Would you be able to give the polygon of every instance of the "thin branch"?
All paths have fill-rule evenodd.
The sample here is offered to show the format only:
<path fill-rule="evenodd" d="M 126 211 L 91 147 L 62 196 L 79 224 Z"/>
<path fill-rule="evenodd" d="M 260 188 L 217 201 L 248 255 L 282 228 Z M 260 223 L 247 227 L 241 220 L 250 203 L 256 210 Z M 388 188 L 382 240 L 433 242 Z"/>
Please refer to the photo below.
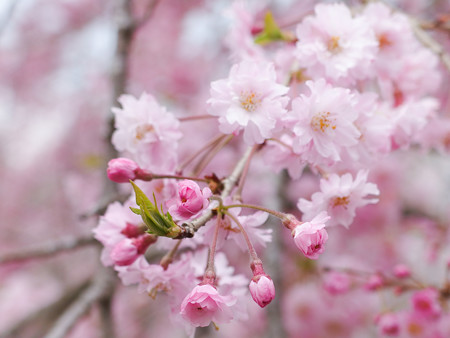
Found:
<path fill-rule="evenodd" d="M 212 160 L 217 154 L 220 150 L 221 150 L 232 140 L 233 136 L 234 135 L 228 135 L 227 137 L 223 139 L 208 152 L 204 155 L 194 168 L 193 173 L 194 176 L 198 176 Z"/>
<path fill-rule="evenodd" d="M 43 335 L 46 329 L 56 317 L 62 312 L 85 290 L 88 285 L 88 282 L 84 282 L 76 287 L 67 291 L 63 296 L 52 303 L 31 313 L 18 322 L 13 326 L 9 328 L 4 332 L 0 333 L 0 337 L 2 338 L 25 337 L 27 332 L 33 332 L 33 336 L 37 337 Z"/>
<path fill-rule="evenodd" d="M 10 253 L 6 254 L 0 258 L 0 264 L 3 264 L 13 262 L 18 262 L 31 259 L 40 258 L 44 258 L 53 255 L 57 253 L 76 249 L 84 246 L 97 244 L 97 241 L 93 238 L 92 234 L 79 237 L 72 236 L 63 239 L 42 244 L 33 248 L 29 248 L 15 252 Z"/>
<path fill-rule="evenodd" d="M 115 280 L 114 271 L 108 268 L 102 266 L 86 290 L 82 292 L 80 296 L 70 306 L 58 319 L 54 324 L 50 331 L 45 336 L 45 338 L 62 338 L 66 336 L 70 330 L 77 322 L 80 318 L 88 312 L 94 303 L 107 300 L 111 295 L 114 289 Z"/>

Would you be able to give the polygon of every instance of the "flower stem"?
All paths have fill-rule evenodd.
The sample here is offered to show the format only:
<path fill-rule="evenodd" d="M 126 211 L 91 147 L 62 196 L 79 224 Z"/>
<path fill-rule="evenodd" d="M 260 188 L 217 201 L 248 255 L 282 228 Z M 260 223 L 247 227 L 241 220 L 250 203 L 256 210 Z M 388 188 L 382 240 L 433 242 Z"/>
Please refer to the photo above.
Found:
<path fill-rule="evenodd" d="M 286 214 L 270 209 L 260 206 L 248 204 L 234 204 L 230 205 L 227 205 L 222 207 L 222 209 L 226 211 L 227 209 L 241 207 L 254 209 L 266 212 L 274 216 L 283 220 L 286 218 Z"/>
<path fill-rule="evenodd" d="M 161 259 L 160 264 L 163 268 L 165 270 L 167 270 L 168 266 L 172 263 L 173 259 L 173 258 L 179 247 L 182 241 L 182 239 L 181 239 L 177 241 L 177 242 L 171 250 Z"/>
<path fill-rule="evenodd" d="M 221 225 L 222 219 L 221 215 L 220 214 L 217 216 L 217 220 L 215 229 L 212 242 L 210 247 L 208 261 L 203 280 L 203 283 L 207 283 L 213 285 L 214 285 L 215 278 L 215 274 L 214 261 L 216 249 L 218 235 L 219 229 Z"/>
<path fill-rule="evenodd" d="M 257 150 L 260 149 L 260 145 L 256 145 L 252 147 L 250 154 L 246 161 L 241 175 L 240 178 L 237 189 L 234 195 L 235 200 L 237 200 L 241 201 L 241 196 L 242 192 L 250 165 L 252 157 Z"/>
<path fill-rule="evenodd" d="M 245 240 L 248 247 L 249 252 L 253 261 L 260 261 L 258 256 L 249 238 L 247 233 L 242 225 L 237 218 L 229 212 L 225 210 L 224 213 L 225 214 L 233 220 L 238 226 Z"/>
<path fill-rule="evenodd" d="M 179 166 L 176 171 L 177 172 L 181 173 L 191 162 L 203 152 L 207 150 L 209 148 L 214 146 L 227 136 L 225 135 L 218 135 L 220 136 L 216 137 L 211 140 L 204 146 L 189 157 L 180 165 Z"/>
<path fill-rule="evenodd" d="M 203 169 L 207 166 L 220 150 L 226 146 L 231 140 L 233 137 L 233 135 L 230 135 L 220 140 L 209 152 L 204 155 L 202 159 L 198 162 L 193 171 L 193 175 L 196 176 L 203 171 Z"/>

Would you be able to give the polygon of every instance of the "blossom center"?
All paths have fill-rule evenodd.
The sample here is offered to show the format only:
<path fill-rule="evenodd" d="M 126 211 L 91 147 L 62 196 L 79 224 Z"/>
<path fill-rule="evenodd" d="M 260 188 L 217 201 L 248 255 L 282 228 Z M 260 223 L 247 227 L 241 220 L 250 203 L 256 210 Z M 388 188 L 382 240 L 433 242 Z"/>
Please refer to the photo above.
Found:
<path fill-rule="evenodd" d="M 349 198 L 349 196 L 345 196 L 343 197 L 335 197 L 332 202 L 332 207 L 337 207 L 341 206 L 345 208 L 346 208 L 350 201 Z"/>
<path fill-rule="evenodd" d="M 334 130 L 335 128 L 336 130 L 336 126 L 334 123 L 334 119 L 330 119 L 330 112 L 323 112 L 315 115 L 313 117 L 311 121 L 311 125 L 314 131 L 319 131 L 324 132 L 328 129 L 330 128 Z"/>
<path fill-rule="evenodd" d="M 390 39 L 385 35 L 387 34 L 382 34 L 378 36 L 379 48 L 382 49 L 391 45 L 392 43 Z"/>
<path fill-rule="evenodd" d="M 332 53 L 336 53 L 340 51 L 341 50 L 341 46 L 339 45 L 339 41 L 340 37 L 338 36 L 332 36 L 328 42 L 327 47 L 328 50 Z"/>
<path fill-rule="evenodd" d="M 253 112 L 260 106 L 261 102 L 260 98 L 252 91 L 248 92 L 242 92 L 240 98 L 240 103 L 242 108 L 249 112 Z"/>
<path fill-rule="evenodd" d="M 137 140 L 141 140 L 144 138 L 146 134 L 155 132 L 155 129 L 153 125 L 151 124 L 145 124 L 141 125 L 140 124 L 137 128 L 136 126 L 136 136 L 135 136 Z"/>

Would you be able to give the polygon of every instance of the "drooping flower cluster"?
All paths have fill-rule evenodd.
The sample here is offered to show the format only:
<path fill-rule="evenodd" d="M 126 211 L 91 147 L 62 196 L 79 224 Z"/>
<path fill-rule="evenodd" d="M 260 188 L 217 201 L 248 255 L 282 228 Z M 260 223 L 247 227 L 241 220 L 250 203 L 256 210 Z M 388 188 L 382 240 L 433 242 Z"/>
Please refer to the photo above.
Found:
<path fill-rule="evenodd" d="M 437 101 L 430 96 L 435 87 L 421 89 L 407 82 L 414 78 L 429 79 L 436 75 L 436 57 L 417 42 L 405 17 L 381 4 L 370 4 L 356 13 L 342 3 L 320 4 L 291 31 L 283 31 L 270 13 L 266 14 L 262 29 L 253 29 L 254 17 L 240 5 L 234 5 L 233 12 L 238 24 L 227 38 L 227 45 L 239 60 L 231 66 L 228 77 L 210 82 L 209 98 L 202 106 L 208 114 L 178 119 L 159 104 L 153 96 L 144 94 L 138 99 L 128 95 L 121 96 L 122 109 L 115 108 L 116 124 L 113 145 L 132 159 L 120 158 L 109 162 L 108 177 L 119 184 L 133 180 L 136 203 L 111 204 L 95 231 L 96 237 L 105 247 L 102 257 L 104 265 L 114 265 L 125 285 L 138 284 L 140 290 L 154 296 L 159 292 L 167 292 L 173 320 L 189 329 L 246 318 L 245 295 L 262 308 L 270 305 L 275 296 L 275 281 L 265 272 L 258 254 L 271 240 L 272 230 L 264 226 L 269 214 L 275 215 L 290 232 L 295 245 L 306 258 L 318 261 L 325 249 L 333 245 L 334 225 L 350 226 L 357 216 L 357 210 L 378 202 L 380 191 L 375 183 L 368 182 L 371 166 L 391 152 L 420 141 L 418 134 L 436 115 Z M 272 210 L 264 206 L 270 200 L 266 182 L 271 171 L 278 173 L 287 170 L 291 180 L 279 193 L 297 201 L 297 210 Z M 338 271 L 328 271 L 323 286 L 329 295 L 345 295 L 353 289 L 352 278 Z M 415 312 L 432 319 L 441 314 L 433 291 L 424 292 L 413 297 Z M 243 261 L 236 252 L 236 247 L 249 252 L 252 277 L 234 275 L 226 256 L 232 261 Z M 399 331 L 396 315 L 384 314 L 376 321 L 381 333 L 394 335 Z M 367 293 L 388 286 L 383 274 L 374 273 L 361 288 Z M 203 129 L 180 126 L 180 120 L 189 123 L 200 118 L 212 123 Z M 408 75 L 403 72 L 420 65 L 425 55 L 430 58 L 426 72 L 415 71 Z M 209 140 L 201 139 L 203 131 L 210 136 L 215 129 L 222 133 Z M 159 252 L 159 264 L 146 251 L 152 243 L 151 250 Z M 398 269 L 395 279 L 409 278 L 408 271 Z M 402 60 L 392 71 L 387 63 Z M 301 185 L 304 172 L 308 172 L 309 182 Z M 411 53 L 416 53 L 409 65 L 403 65 Z M 198 143 L 195 150 L 184 142 Z M 297 186 L 306 187 L 306 191 L 293 191 Z M 251 183 L 254 197 L 247 195 Z M 264 161 L 259 161 L 260 150 L 264 155 Z M 240 36 L 239 30 L 248 30 Z"/>

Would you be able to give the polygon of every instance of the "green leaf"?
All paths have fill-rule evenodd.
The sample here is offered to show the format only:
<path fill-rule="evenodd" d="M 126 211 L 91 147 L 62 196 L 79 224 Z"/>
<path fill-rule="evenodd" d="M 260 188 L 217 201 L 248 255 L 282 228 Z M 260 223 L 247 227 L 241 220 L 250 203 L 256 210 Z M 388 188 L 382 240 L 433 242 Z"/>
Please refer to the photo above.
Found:
<path fill-rule="evenodd" d="M 271 42 L 282 40 L 284 39 L 283 34 L 279 27 L 275 21 L 271 12 L 269 11 L 268 11 L 265 16 L 264 23 L 264 28 L 262 32 L 255 37 L 254 42 L 262 45 L 267 44 Z"/>
<path fill-rule="evenodd" d="M 278 41 L 295 42 L 296 38 L 292 32 L 288 31 L 282 31 L 275 21 L 271 12 L 269 10 L 265 16 L 264 23 L 264 27 L 263 31 L 254 38 L 254 42 L 257 44 L 264 45 L 274 42 Z"/>
<path fill-rule="evenodd" d="M 147 226 L 147 233 L 159 236 L 174 238 L 181 232 L 181 228 L 175 223 L 169 213 L 163 214 L 162 204 L 159 212 L 155 195 L 153 194 L 154 204 L 149 199 L 133 181 L 130 181 L 135 192 L 136 198 L 136 203 L 140 208 L 134 208 L 130 207 L 131 211 L 141 216 L 142 220 Z"/>

